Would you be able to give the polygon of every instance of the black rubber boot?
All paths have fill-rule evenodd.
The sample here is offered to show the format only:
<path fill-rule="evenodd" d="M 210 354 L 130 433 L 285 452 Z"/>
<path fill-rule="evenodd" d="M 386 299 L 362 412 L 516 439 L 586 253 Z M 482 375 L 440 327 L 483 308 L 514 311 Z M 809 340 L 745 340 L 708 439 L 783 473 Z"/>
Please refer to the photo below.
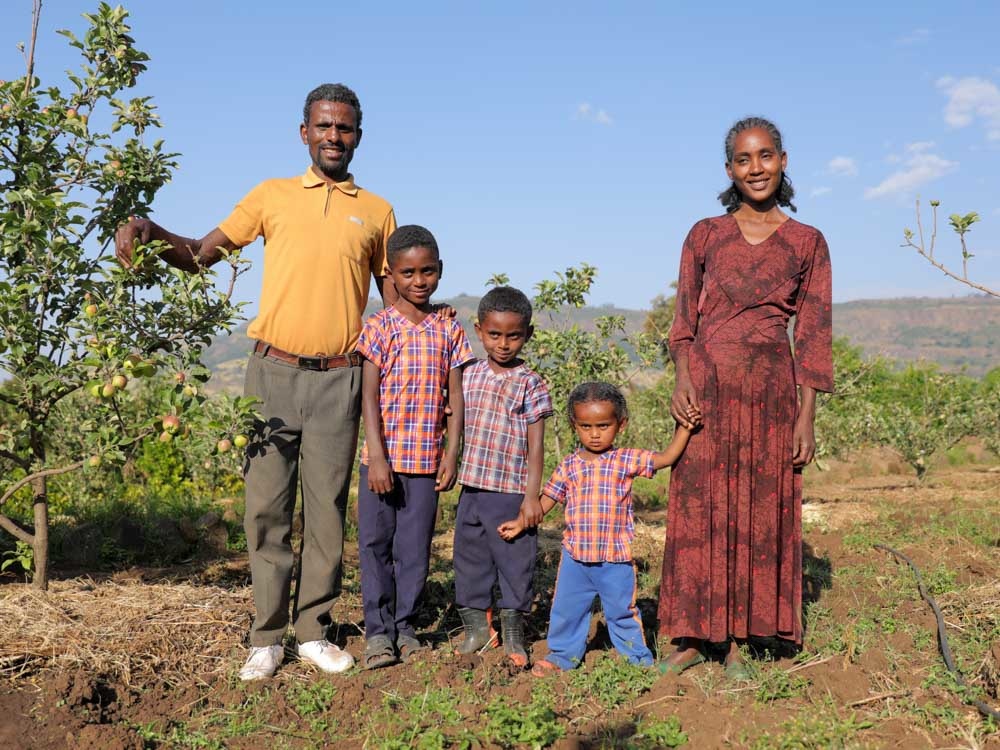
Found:
<path fill-rule="evenodd" d="M 528 662 L 528 655 L 524 632 L 524 620 L 523 613 L 517 610 L 509 609 L 502 609 L 500 614 L 501 622 L 501 633 L 505 651 L 508 658 L 514 665 L 522 669 L 526 667 Z"/>
<path fill-rule="evenodd" d="M 486 648 L 492 648 L 496 646 L 496 633 L 491 626 L 490 610 L 480 610 L 467 607 L 460 607 L 459 611 L 464 627 L 464 639 L 456 650 L 457 654 L 471 654 L 476 653 Z"/>

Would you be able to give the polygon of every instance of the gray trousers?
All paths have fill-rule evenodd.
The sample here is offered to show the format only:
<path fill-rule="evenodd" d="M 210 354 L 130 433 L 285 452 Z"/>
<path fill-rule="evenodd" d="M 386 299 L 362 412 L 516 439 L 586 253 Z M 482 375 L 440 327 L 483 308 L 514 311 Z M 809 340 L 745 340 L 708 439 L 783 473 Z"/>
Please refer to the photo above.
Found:
<path fill-rule="evenodd" d="M 281 643 L 288 624 L 293 565 L 291 533 L 297 486 L 302 482 L 302 538 L 301 559 L 292 606 L 292 623 L 299 643 L 323 638 L 331 621 L 329 611 L 339 591 L 345 514 L 358 436 L 360 415 L 361 367 L 348 367 L 322 371 L 305 370 L 255 354 L 249 358 L 244 392 L 261 400 L 257 407 L 263 419 L 254 425 L 244 468 L 246 491 L 245 527 L 251 570 L 256 615 L 250 634 L 251 646 L 268 646 Z"/>

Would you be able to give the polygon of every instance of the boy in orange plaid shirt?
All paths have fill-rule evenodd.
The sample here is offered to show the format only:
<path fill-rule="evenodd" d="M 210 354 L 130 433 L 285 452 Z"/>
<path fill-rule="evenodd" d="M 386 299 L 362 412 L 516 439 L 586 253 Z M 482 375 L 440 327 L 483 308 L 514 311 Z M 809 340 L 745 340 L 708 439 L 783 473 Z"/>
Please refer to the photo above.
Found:
<path fill-rule="evenodd" d="M 681 456 L 692 432 L 679 424 L 671 444 L 663 451 L 616 448 L 613 442 L 628 422 L 627 403 L 621 392 L 612 384 L 591 382 L 576 386 L 568 400 L 568 414 L 580 443 L 578 450 L 564 458 L 543 489 L 541 503 L 543 512 L 547 512 L 557 503 L 565 504 L 565 529 L 548 634 L 549 655 L 534 664 L 531 673 L 538 677 L 559 670 L 569 670 L 582 663 L 589 629 L 591 607 L 595 595 L 599 596 L 610 636 L 615 648 L 631 662 L 650 667 L 654 661 L 645 641 L 640 615 L 636 606 L 636 574 L 631 550 L 634 528 L 631 488 L 635 476 L 652 477 L 657 470 L 673 465 Z M 512 539 L 527 527 L 522 514 L 497 528 L 502 537 Z M 692 411 L 688 416 L 692 423 L 700 425 L 700 415 Z"/>
<path fill-rule="evenodd" d="M 443 266 L 434 236 L 423 227 L 411 225 L 398 228 L 387 240 L 388 270 L 399 296 L 393 305 L 371 316 L 365 324 L 356 349 L 363 357 L 362 408 L 366 437 L 360 473 L 358 509 L 360 571 L 366 641 L 363 666 L 370 669 L 395 663 L 397 656 L 404 661 L 421 648 L 412 623 L 426 581 L 439 492 L 450 489 L 455 483 L 464 415 L 461 367 L 475 358 L 462 327 L 454 318 L 438 314 L 429 299 L 438 286 Z M 444 447 L 444 425 L 447 420 L 448 442 Z M 446 390 L 450 412 L 446 417 Z"/>

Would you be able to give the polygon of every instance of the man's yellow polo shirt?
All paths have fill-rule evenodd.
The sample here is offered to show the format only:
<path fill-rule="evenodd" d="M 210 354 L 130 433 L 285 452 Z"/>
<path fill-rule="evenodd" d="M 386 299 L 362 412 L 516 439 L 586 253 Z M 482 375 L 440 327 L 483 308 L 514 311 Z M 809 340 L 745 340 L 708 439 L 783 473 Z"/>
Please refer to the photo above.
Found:
<path fill-rule="evenodd" d="M 246 195 L 218 228 L 237 246 L 245 246 L 260 236 L 265 237 L 263 280 L 258 314 L 248 328 L 248 336 L 297 355 L 338 354 L 354 351 L 361 329 L 362 315 L 368 299 L 371 277 L 387 275 L 386 243 L 396 224 L 392 206 L 385 200 L 355 185 L 352 175 L 344 182 L 329 185 L 309 169 L 300 177 L 273 179 L 263 182 Z"/>

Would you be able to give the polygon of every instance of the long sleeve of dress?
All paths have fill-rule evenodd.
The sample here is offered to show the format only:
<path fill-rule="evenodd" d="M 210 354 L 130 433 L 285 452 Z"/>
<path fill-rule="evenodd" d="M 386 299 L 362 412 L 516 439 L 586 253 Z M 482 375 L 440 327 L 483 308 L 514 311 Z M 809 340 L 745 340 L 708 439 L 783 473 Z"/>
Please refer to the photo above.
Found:
<path fill-rule="evenodd" d="M 676 365 L 679 356 L 687 353 L 697 332 L 699 311 L 698 307 L 703 285 L 704 261 L 704 249 L 709 229 L 708 222 L 700 221 L 690 230 L 683 245 L 678 280 L 675 310 L 675 315 L 668 339 L 670 354 Z"/>
<path fill-rule="evenodd" d="M 806 257 L 797 300 L 796 320 L 794 327 L 794 352 L 795 378 L 798 385 L 810 386 L 818 391 L 832 392 L 834 387 L 832 352 L 832 276 L 828 246 L 822 234 L 817 233 L 817 241 L 812 253 Z"/>

